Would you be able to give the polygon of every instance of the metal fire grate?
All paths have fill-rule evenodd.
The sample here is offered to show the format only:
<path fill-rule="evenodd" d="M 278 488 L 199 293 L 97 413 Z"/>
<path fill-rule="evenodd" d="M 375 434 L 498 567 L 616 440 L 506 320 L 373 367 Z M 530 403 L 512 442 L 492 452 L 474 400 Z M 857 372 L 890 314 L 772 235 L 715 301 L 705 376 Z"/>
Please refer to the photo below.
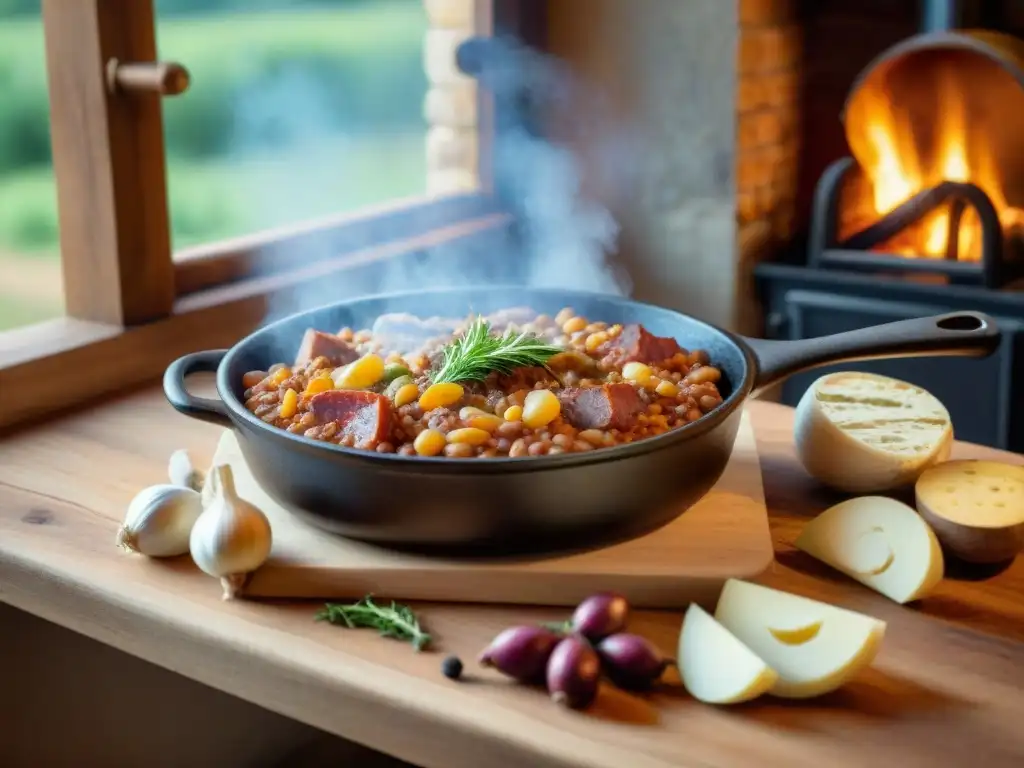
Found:
<path fill-rule="evenodd" d="M 1007 258 L 1002 227 L 994 204 L 981 188 L 971 183 L 946 181 L 918 193 L 872 224 L 841 240 L 839 234 L 840 197 L 844 182 L 857 167 L 853 158 L 846 157 L 833 162 L 820 177 L 815 191 L 808 248 L 808 266 L 860 272 L 883 272 L 918 273 L 945 276 L 950 283 L 998 288 L 1024 274 L 1021 263 Z M 872 250 L 921 220 L 936 209 L 947 204 L 951 206 L 945 258 L 915 258 Z M 975 261 L 958 260 L 958 234 L 963 215 L 968 208 L 973 208 L 981 224 L 981 258 Z"/>

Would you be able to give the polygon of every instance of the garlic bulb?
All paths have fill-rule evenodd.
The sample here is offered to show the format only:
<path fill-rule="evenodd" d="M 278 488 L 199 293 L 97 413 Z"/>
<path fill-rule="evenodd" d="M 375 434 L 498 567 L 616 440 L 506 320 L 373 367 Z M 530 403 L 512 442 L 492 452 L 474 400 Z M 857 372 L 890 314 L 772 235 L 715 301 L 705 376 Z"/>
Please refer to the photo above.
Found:
<path fill-rule="evenodd" d="M 197 491 L 176 485 L 162 484 L 145 488 L 135 496 L 129 505 L 124 522 L 118 531 L 116 541 L 118 545 L 135 552 L 154 557 L 168 557 L 181 555 L 190 551 L 190 532 L 202 512 L 201 496 Z"/>
<path fill-rule="evenodd" d="M 202 471 L 195 468 L 186 450 L 180 449 L 172 453 L 169 460 L 168 473 L 171 484 L 190 488 L 196 491 L 202 491 L 204 483 L 204 477 Z"/>
<path fill-rule="evenodd" d="M 221 579 L 225 600 L 234 597 L 240 591 L 249 575 L 263 564 L 270 554 L 272 537 L 269 520 L 257 507 L 238 497 L 231 468 L 227 465 L 220 465 L 213 468 L 207 478 L 203 493 L 205 508 L 192 529 L 189 544 L 192 557 L 197 566 L 207 574 Z"/>

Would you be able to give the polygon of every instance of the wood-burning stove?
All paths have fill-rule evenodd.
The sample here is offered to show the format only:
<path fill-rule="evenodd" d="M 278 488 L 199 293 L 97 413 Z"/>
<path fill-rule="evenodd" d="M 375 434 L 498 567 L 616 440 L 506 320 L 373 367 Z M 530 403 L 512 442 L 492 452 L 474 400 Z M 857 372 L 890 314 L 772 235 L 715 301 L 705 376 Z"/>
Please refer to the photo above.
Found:
<path fill-rule="evenodd" d="M 924 31 L 880 53 L 853 83 L 841 117 L 851 156 L 836 159 L 819 178 L 813 201 L 806 247 L 779 262 L 761 264 L 754 270 L 765 313 L 765 335 L 771 338 L 807 338 L 935 312 L 972 309 L 997 316 L 1006 333 L 1000 352 L 985 361 L 925 359 L 887 361 L 846 366 L 895 376 L 929 388 L 949 406 L 957 437 L 1024 453 L 1024 40 L 990 30 L 954 30 L 958 4 L 946 1 L 924 3 Z M 794 404 L 818 372 L 795 377 L 783 387 L 782 401 Z"/>

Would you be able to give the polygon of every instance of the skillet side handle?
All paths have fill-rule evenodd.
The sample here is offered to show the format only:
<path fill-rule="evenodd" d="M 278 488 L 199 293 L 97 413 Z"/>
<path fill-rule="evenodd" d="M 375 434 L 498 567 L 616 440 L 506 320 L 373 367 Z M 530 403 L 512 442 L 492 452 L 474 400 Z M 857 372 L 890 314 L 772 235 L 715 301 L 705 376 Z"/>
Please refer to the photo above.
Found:
<path fill-rule="evenodd" d="M 226 405 L 219 399 L 196 397 L 188 392 L 185 381 L 186 377 L 194 373 L 203 372 L 215 372 L 228 350 L 213 350 L 187 354 L 176 360 L 167 367 L 163 379 L 163 389 L 168 402 L 178 412 L 190 417 L 225 427 L 231 427 Z"/>
<path fill-rule="evenodd" d="M 756 357 L 757 365 L 753 394 L 792 375 L 827 364 L 900 357 L 933 356 L 985 357 L 995 352 L 1000 343 L 1001 332 L 992 318 L 982 313 L 966 311 L 899 321 L 832 335 L 796 341 L 744 339 Z"/>

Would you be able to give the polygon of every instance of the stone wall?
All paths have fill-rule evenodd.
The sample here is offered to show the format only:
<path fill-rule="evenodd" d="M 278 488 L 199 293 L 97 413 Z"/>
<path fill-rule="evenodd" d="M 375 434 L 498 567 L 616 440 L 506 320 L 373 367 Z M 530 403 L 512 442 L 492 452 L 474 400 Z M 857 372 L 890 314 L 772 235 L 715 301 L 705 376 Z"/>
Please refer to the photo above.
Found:
<path fill-rule="evenodd" d="M 424 46 L 424 63 L 430 87 L 424 101 L 424 115 L 428 125 L 426 144 L 427 172 L 427 190 L 429 195 L 443 195 L 473 190 L 479 186 L 478 162 L 479 152 L 478 128 L 480 121 L 475 82 L 461 73 L 455 65 L 455 50 L 465 39 L 474 35 L 482 20 L 478 18 L 476 0 L 424 0 L 428 24 Z"/>

